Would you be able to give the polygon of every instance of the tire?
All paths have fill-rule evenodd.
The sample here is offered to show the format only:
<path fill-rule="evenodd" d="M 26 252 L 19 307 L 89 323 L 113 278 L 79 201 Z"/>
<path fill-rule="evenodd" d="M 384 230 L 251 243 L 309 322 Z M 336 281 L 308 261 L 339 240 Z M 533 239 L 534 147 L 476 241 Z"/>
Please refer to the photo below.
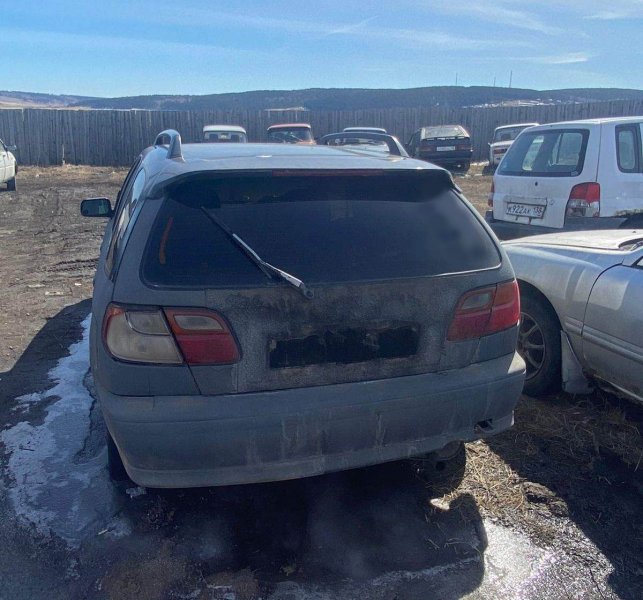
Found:
<path fill-rule="evenodd" d="M 107 466 L 110 479 L 115 482 L 129 481 L 129 477 L 126 471 L 117 447 L 109 431 L 106 432 L 107 456 Z"/>
<path fill-rule="evenodd" d="M 465 174 L 470 170 L 470 162 L 466 162 L 462 164 L 462 173 Z"/>
<path fill-rule="evenodd" d="M 16 191 L 16 180 L 15 175 L 13 178 L 7 181 L 7 190 L 10 191 Z"/>
<path fill-rule="evenodd" d="M 527 373 L 523 390 L 526 395 L 537 396 L 560 390 L 561 380 L 561 350 L 560 327 L 558 320 L 553 310 L 544 298 L 539 297 L 532 293 L 521 293 L 521 317 L 518 342 L 518 351 L 525 361 L 527 368 Z"/>

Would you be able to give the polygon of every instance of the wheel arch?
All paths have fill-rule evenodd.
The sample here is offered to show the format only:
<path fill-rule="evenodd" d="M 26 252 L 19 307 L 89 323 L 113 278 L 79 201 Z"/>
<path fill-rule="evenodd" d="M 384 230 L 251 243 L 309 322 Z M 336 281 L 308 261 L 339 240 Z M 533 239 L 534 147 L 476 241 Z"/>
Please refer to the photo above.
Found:
<path fill-rule="evenodd" d="M 562 330 L 561 320 L 555 308 L 544 293 L 539 290 L 536 286 L 518 277 L 517 280 L 521 294 L 525 293 L 530 295 L 539 301 L 548 308 L 555 317 L 559 328 Z"/>

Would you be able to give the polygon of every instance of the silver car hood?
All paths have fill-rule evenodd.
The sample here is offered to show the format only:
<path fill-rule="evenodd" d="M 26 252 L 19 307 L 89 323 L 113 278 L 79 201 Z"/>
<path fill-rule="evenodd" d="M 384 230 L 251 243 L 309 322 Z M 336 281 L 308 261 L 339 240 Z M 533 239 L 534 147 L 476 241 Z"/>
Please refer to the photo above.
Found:
<path fill-rule="evenodd" d="M 643 243 L 643 230 L 617 229 L 619 230 L 603 230 L 568 232 L 532 236 L 504 242 L 502 243 L 508 250 L 514 247 L 535 248 L 551 247 L 574 248 L 588 250 L 626 252 L 632 249 L 633 244 Z"/>

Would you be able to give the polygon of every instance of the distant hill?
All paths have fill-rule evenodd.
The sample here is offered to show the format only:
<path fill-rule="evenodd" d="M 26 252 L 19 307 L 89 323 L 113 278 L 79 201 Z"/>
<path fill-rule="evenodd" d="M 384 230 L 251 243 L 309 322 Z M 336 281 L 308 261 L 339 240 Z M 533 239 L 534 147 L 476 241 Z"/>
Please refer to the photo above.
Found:
<path fill-rule="evenodd" d="M 26 92 L 14 91 L 0 91 L 0 108 L 54 108 L 71 106 L 90 98 L 82 96 L 68 95 L 58 95 Z"/>
<path fill-rule="evenodd" d="M 100 98 L 64 95 L 39 94 L 24 92 L 0 92 L 0 107 L 9 105 L 29 107 L 52 107 L 114 109 L 183 110 L 257 110 L 302 107 L 311 110 L 358 110 L 407 107 L 449 106 L 456 107 L 499 104 L 505 102 L 516 103 L 541 103 L 586 102 L 616 100 L 643 100 L 643 90 L 608 88 L 587 88 L 552 90 L 538 90 L 477 86 L 468 87 L 456 86 L 435 86 L 431 87 L 404 89 L 316 88 L 300 90 L 268 90 L 206 95 L 152 95 L 112 98 Z"/>

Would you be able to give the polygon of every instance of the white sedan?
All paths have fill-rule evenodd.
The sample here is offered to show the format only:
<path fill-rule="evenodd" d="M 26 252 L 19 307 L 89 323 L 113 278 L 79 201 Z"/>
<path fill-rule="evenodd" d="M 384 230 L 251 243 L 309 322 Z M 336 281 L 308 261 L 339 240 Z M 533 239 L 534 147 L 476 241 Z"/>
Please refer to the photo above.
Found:
<path fill-rule="evenodd" d="M 15 177 L 17 172 L 17 162 L 12 152 L 16 150 L 15 146 L 7 146 L 0 138 L 0 183 L 6 183 L 9 191 L 16 191 L 16 181 Z"/>
<path fill-rule="evenodd" d="M 519 333 L 518 348 L 527 365 L 525 392 L 536 396 L 561 387 L 571 393 L 589 392 L 593 383 L 643 403 L 643 230 L 604 230 L 543 235 L 514 240 L 503 244 L 511 260 L 519 283 L 521 296 L 521 323 Z"/>

